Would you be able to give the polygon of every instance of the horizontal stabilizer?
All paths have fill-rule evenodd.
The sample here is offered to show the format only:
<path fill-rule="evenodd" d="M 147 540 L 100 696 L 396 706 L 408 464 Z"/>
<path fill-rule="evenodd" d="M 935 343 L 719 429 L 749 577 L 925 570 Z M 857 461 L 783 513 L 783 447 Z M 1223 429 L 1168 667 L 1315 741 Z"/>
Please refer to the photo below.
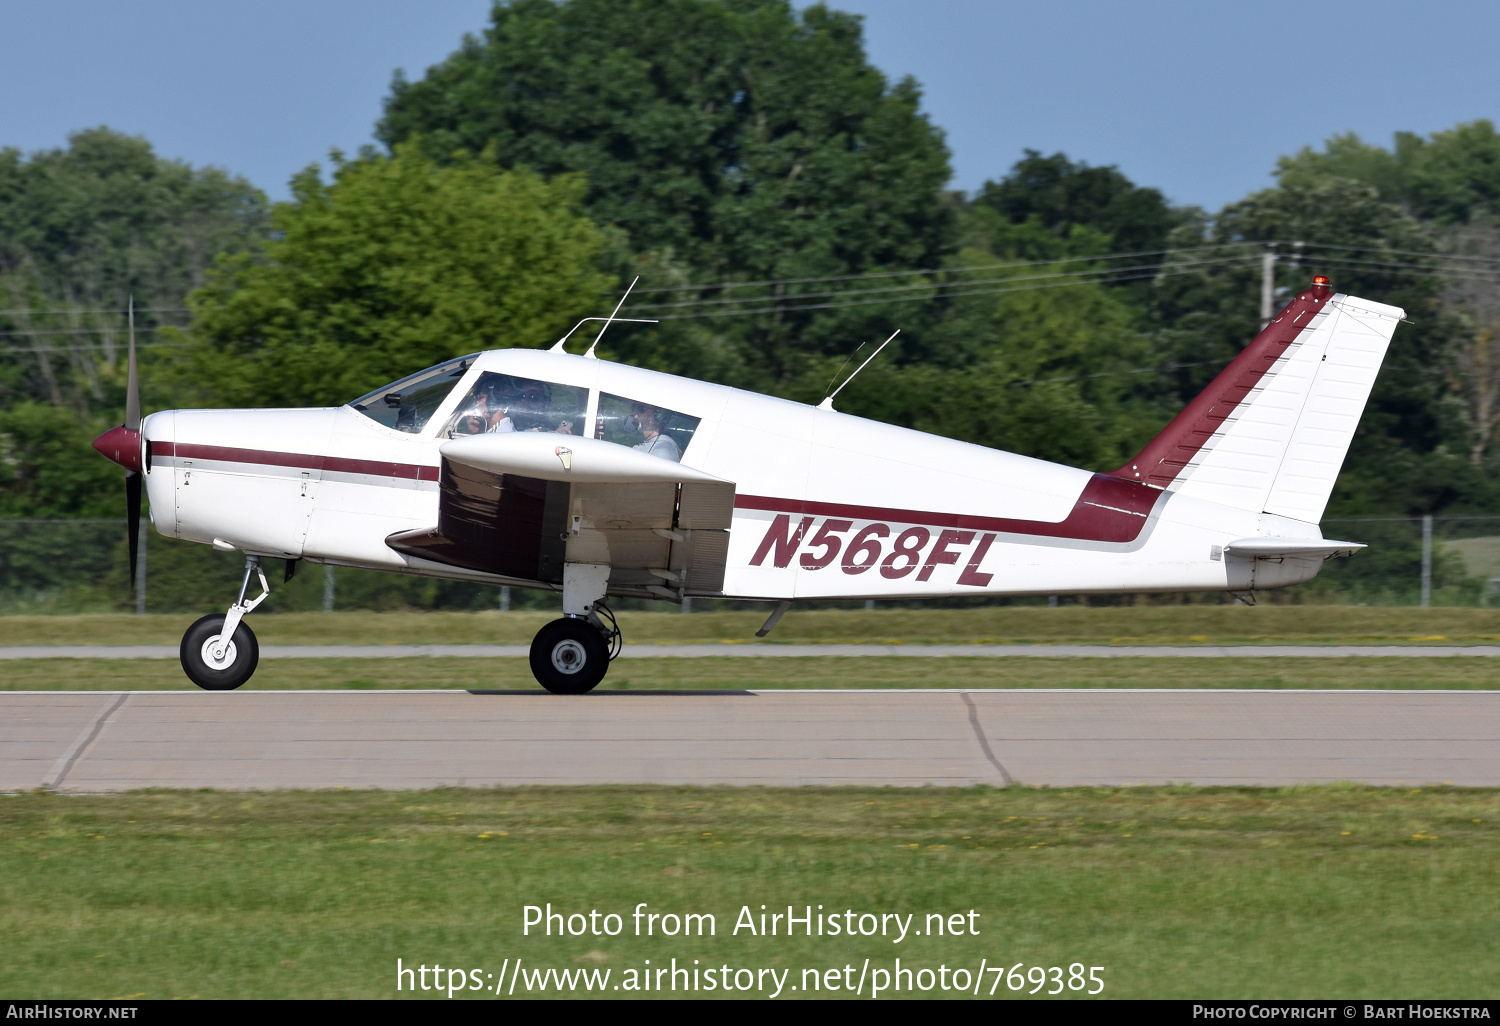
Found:
<path fill-rule="evenodd" d="M 507 474 L 542 480 L 603 484 L 717 482 L 721 479 L 670 460 L 607 441 L 552 433 L 528 432 L 482 434 L 454 439 L 441 446 L 441 455 L 452 462 L 496 474 Z"/>
<path fill-rule="evenodd" d="M 1322 556 L 1326 558 L 1351 555 L 1355 551 L 1365 548 L 1365 544 L 1327 539 L 1258 537 L 1234 541 L 1225 546 L 1226 552 L 1236 555 L 1266 558 L 1294 556 Z"/>

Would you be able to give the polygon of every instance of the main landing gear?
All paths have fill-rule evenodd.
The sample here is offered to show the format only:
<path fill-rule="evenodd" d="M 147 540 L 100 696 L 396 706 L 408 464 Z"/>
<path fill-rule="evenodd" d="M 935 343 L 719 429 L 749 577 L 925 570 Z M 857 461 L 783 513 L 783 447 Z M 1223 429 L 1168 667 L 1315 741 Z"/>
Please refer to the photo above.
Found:
<path fill-rule="evenodd" d="M 604 602 L 609 566 L 566 563 L 564 573 L 564 617 L 546 624 L 536 635 L 531 645 L 529 659 L 534 678 L 547 690 L 556 694 L 584 694 L 596 687 L 605 676 L 610 663 L 622 649 L 622 636 L 614 617 Z"/>
<path fill-rule="evenodd" d="M 232 690 L 239 687 L 253 675 L 258 663 L 258 642 L 251 628 L 242 621 L 244 616 L 261 604 L 270 594 L 259 556 L 248 556 L 244 575 L 237 600 L 224 615 L 214 614 L 203 617 L 189 627 L 183 638 L 180 649 L 180 662 L 187 676 L 200 688 L 217 691 Z M 259 596 L 247 602 L 246 597 L 252 576 L 257 574 L 262 591 Z"/>

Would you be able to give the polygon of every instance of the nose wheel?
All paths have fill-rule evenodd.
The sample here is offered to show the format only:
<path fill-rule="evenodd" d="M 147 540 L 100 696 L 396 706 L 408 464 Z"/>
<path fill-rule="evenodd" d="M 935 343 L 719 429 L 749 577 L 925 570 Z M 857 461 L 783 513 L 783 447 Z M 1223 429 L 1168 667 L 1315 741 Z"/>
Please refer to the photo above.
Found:
<path fill-rule="evenodd" d="M 242 622 L 235 626 L 227 641 L 223 636 L 226 619 L 226 614 L 212 614 L 199 619 L 185 632 L 180 649 L 180 661 L 187 676 L 198 686 L 206 690 L 234 690 L 250 678 L 258 665 L 258 642 L 250 627 Z"/>
<path fill-rule="evenodd" d="M 251 628 L 243 622 L 243 617 L 268 597 L 269 588 L 258 556 L 249 556 L 238 598 L 225 614 L 215 614 L 202 617 L 189 627 L 180 645 L 180 661 L 186 676 L 204 690 L 234 690 L 252 676 L 258 664 L 258 642 Z M 247 603 L 246 596 L 253 575 L 257 575 L 263 593 Z"/>
<path fill-rule="evenodd" d="M 556 694 L 583 694 L 593 689 L 605 676 L 611 657 L 611 646 L 599 628 L 585 618 L 569 617 L 553 621 L 544 626 L 534 638 L 530 651 L 530 665 L 534 676 L 545 689 Z"/>

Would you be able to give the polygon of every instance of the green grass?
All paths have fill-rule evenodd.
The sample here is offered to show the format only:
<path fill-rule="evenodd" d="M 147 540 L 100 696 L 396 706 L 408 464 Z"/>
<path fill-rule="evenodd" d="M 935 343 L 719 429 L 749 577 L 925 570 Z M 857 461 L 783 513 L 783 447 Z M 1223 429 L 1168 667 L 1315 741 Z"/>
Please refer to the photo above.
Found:
<path fill-rule="evenodd" d="M 801 657 L 766 659 L 747 658 L 625 659 L 615 661 L 599 690 L 838 688 L 1279 688 L 1500 689 L 1500 660 L 1481 658 L 1334 658 L 1330 659 L 1030 658 Z M 525 659 L 412 658 L 408 659 L 314 659 L 264 660 L 244 690 L 339 688 L 537 688 Z M 174 660 L 101 660 L 51 659 L 0 661 L 0 690 L 79 690 L 194 689 Z"/>
<path fill-rule="evenodd" d="M 771 643 L 955 643 L 972 642 L 1248 644 L 1265 643 L 1490 643 L 1500 640 L 1500 609 L 1263 605 L 1257 607 L 1193 605 L 1112 607 L 998 607 L 963 609 L 792 610 L 767 640 Z M 535 612 L 431 613 L 348 612 L 252 615 L 250 621 L 263 644 L 329 644 L 458 643 L 525 644 L 553 614 Z M 70 616 L 0 616 L 0 646 L 83 644 L 176 644 L 195 616 L 103 614 Z M 770 607 L 759 611 L 682 614 L 630 612 L 619 615 L 628 642 L 677 643 L 728 642 L 751 643 Z"/>
<path fill-rule="evenodd" d="M 497 972 L 507 957 L 534 967 L 611 969 L 611 981 L 644 961 L 794 970 L 871 966 L 977 967 L 977 963 L 1103 966 L 1107 997 L 1496 998 L 1500 949 L 1500 791 L 1443 788 L 1415 791 L 1338 786 L 1288 789 L 784 789 L 601 788 L 458 790 L 428 792 L 136 793 L 112 796 L 23 795 L 0 798 L 0 995 L 9 998 L 395 997 L 395 961 Z M 731 935 L 741 906 L 883 913 L 978 913 L 978 937 L 838 938 Z M 631 936 L 607 937 L 522 937 L 522 906 L 626 915 L 643 900 L 653 912 L 713 912 L 718 935 L 694 939 Z"/>

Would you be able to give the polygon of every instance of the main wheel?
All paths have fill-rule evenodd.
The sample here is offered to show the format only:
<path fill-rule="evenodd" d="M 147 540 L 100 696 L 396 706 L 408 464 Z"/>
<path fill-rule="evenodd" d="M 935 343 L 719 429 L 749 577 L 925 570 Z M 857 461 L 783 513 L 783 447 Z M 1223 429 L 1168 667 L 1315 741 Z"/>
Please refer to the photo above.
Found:
<path fill-rule="evenodd" d="M 530 650 L 530 665 L 536 680 L 548 691 L 558 694 L 582 694 L 592 690 L 603 678 L 609 665 L 609 651 L 601 632 L 585 620 L 574 618 L 562 618 L 545 625 L 534 638 Z"/>
<path fill-rule="evenodd" d="M 180 662 L 186 674 L 198 687 L 208 690 L 233 690 L 240 686 L 252 676 L 258 664 L 258 642 L 250 627 L 242 620 L 226 646 L 215 645 L 215 640 L 222 631 L 226 617 L 222 613 L 202 617 L 189 627 L 181 643 Z"/>

